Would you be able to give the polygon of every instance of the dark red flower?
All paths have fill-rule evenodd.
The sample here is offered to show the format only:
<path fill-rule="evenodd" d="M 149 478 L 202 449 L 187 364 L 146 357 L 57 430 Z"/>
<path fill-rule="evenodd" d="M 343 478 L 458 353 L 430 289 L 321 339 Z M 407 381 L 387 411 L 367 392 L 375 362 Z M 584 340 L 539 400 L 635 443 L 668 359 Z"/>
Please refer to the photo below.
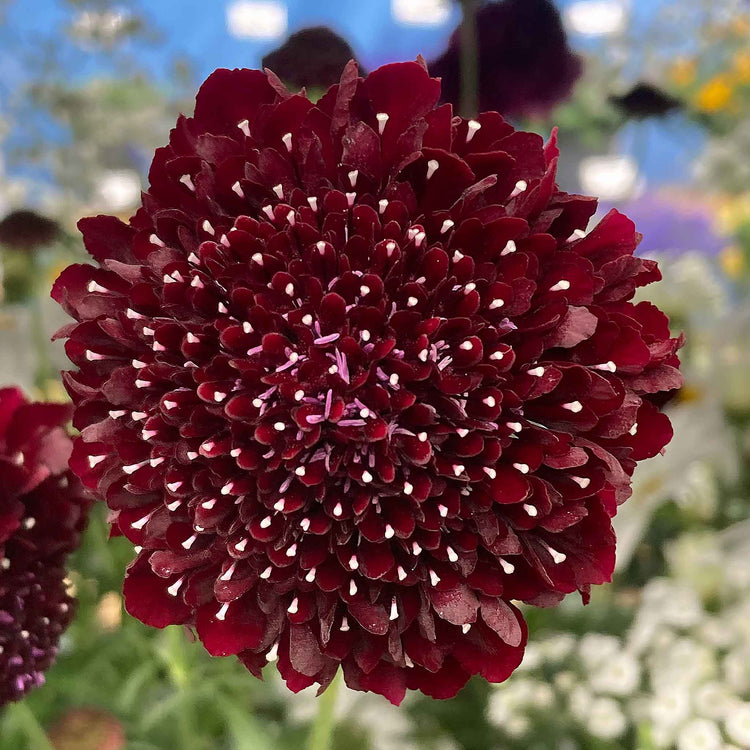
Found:
<path fill-rule="evenodd" d="M 652 395 L 678 387 L 676 348 L 664 315 L 648 303 L 631 304 L 634 289 L 659 278 L 655 263 L 632 255 L 639 239 L 630 220 L 613 210 L 589 235 L 584 233 L 597 201 L 556 189 L 557 147 L 533 134 L 517 132 L 492 111 L 470 121 L 452 117 L 450 104 L 436 108 L 440 86 L 418 62 L 387 65 L 360 80 L 353 64 L 317 105 L 286 92 L 274 76 L 251 70 L 216 70 L 199 91 L 194 118 L 180 118 L 167 146 L 156 153 L 142 207 L 128 225 L 106 215 L 81 221 L 85 244 L 98 265 L 73 265 L 59 277 L 52 294 L 77 321 L 64 331 L 75 370 L 65 375 L 81 432 L 70 465 L 112 508 L 114 525 L 139 549 L 124 585 L 127 611 L 152 626 L 191 623 L 212 655 L 236 654 L 254 674 L 275 657 L 290 689 L 329 683 L 340 665 L 350 687 L 378 692 L 397 704 L 409 688 L 448 698 L 477 672 L 495 683 L 507 678 L 522 658 L 527 628 L 511 599 L 547 605 L 610 579 L 616 548 L 610 519 L 627 496 L 635 462 L 658 452 L 671 436 L 669 421 L 651 404 Z"/>
<path fill-rule="evenodd" d="M 29 252 L 39 247 L 51 244 L 61 235 L 61 229 L 57 222 L 33 211 L 24 209 L 11 212 L 0 221 L 0 245 L 5 245 L 12 248 Z"/>
<path fill-rule="evenodd" d="M 502 0 L 485 4 L 477 11 L 478 93 L 480 110 L 495 110 L 505 115 L 520 116 L 542 114 L 569 96 L 583 69 L 582 61 L 569 47 L 560 15 L 551 0 Z M 453 34 L 444 53 L 429 65 L 430 72 L 441 79 L 442 101 L 458 105 L 461 94 L 461 26 Z"/>
<path fill-rule="evenodd" d="M 664 90 L 646 82 L 639 82 L 622 95 L 612 95 L 608 98 L 616 108 L 626 117 L 636 119 L 644 119 L 650 117 L 663 117 L 674 112 L 682 107 L 682 101 L 674 97 Z"/>
<path fill-rule="evenodd" d="M 0 705 L 20 699 L 27 691 L 44 683 L 44 673 L 54 660 L 59 638 L 72 617 L 73 601 L 67 593 L 64 582 L 66 557 L 77 545 L 86 517 L 88 502 L 80 482 L 66 467 L 73 446 L 62 426 L 70 417 L 70 407 L 56 404 L 28 403 L 18 388 L 0 389 Z"/>
<path fill-rule="evenodd" d="M 326 90 L 338 81 L 346 64 L 355 57 L 353 50 L 347 41 L 326 26 L 318 26 L 302 29 L 294 33 L 279 47 L 268 53 L 262 60 L 263 68 L 271 68 L 289 87 Z"/>

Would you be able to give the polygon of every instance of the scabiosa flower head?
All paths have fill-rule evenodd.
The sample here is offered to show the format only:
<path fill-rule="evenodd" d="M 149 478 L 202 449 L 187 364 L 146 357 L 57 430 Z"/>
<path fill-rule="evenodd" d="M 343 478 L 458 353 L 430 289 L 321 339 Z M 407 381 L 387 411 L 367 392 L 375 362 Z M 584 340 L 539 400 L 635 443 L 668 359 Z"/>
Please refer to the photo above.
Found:
<path fill-rule="evenodd" d="M 502 0 L 485 4 L 477 11 L 478 89 L 480 110 L 495 110 L 504 115 L 519 116 L 543 114 L 570 94 L 583 69 L 582 61 L 569 47 L 560 16 L 552 0 Z M 428 66 L 432 74 L 442 79 L 442 100 L 457 106 L 461 96 L 461 31 L 460 26 L 453 34 L 445 52 Z"/>
<path fill-rule="evenodd" d="M 678 387 L 676 341 L 669 338 L 666 319 L 653 305 L 629 303 L 635 288 L 659 277 L 654 263 L 632 255 L 639 239 L 630 220 L 613 211 L 589 235 L 583 234 L 596 200 L 560 192 L 555 184 L 556 142 L 516 131 L 492 111 L 470 121 L 452 117 L 450 104 L 435 108 L 441 91 L 420 62 L 388 65 L 361 79 L 353 63 L 317 105 L 284 89 L 274 75 L 251 70 L 217 70 L 198 92 L 194 118 L 180 118 L 167 147 L 157 150 L 142 207 L 127 225 L 104 215 L 79 224 L 96 265 L 72 265 L 58 279 L 52 294 L 77 321 L 66 330 L 68 354 L 77 368 L 64 377 L 77 407 L 74 423 L 82 432 L 70 462 L 77 474 L 108 501 L 116 528 L 139 549 L 124 584 L 127 611 L 154 627 L 190 623 L 211 654 L 236 654 L 255 675 L 273 658 L 291 689 L 329 683 L 340 665 L 350 687 L 379 692 L 398 704 L 408 687 L 438 697 L 453 696 L 473 673 L 502 682 L 521 661 L 527 630 L 512 600 L 549 604 L 611 577 L 615 542 L 610 519 L 627 495 L 635 461 L 657 453 L 671 436 L 668 421 L 652 404 L 653 394 Z"/>
<path fill-rule="evenodd" d="M 70 407 L 54 404 L 28 403 L 18 388 L 0 389 L 0 705 L 19 699 L 28 691 L 44 682 L 44 672 L 53 662 L 59 638 L 71 619 L 73 602 L 66 592 L 64 559 L 76 546 L 85 520 L 88 503 L 81 484 L 66 467 L 72 446 L 62 426 L 70 416 Z"/>

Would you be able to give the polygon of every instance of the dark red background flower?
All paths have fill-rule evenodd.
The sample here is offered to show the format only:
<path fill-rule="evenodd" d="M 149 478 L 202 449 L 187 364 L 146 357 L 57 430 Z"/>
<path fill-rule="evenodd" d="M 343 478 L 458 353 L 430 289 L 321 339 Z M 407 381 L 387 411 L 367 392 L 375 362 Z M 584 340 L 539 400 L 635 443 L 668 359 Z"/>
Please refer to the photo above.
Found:
<path fill-rule="evenodd" d="M 48 245 L 57 240 L 61 233 L 61 228 L 57 222 L 28 209 L 21 209 L 13 211 L 0 220 L 0 245 L 5 245 L 12 248 L 30 252 L 36 248 Z"/>
<path fill-rule="evenodd" d="M 559 13 L 551 0 L 502 0 L 485 4 L 477 11 L 478 93 L 480 111 L 493 110 L 505 115 L 518 116 L 542 114 L 569 96 L 583 69 L 582 59 L 570 49 Z M 442 101 L 458 106 L 461 94 L 461 27 L 453 33 L 444 54 L 429 64 L 431 74 L 441 79 Z"/>
<path fill-rule="evenodd" d="M 86 245 L 97 265 L 72 265 L 58 279 L 52 294 L 77 321 L 63 331 L 75 369 L 64 376 L 81 432 L 70 465 L 112 508 L 114 524 L 139 550 L 123 586 L 127 611 L 150 625 L 192 624 L 210 654 L 236 654 L 255 675 L 273 658 L 291 690 L 330 682 L 340 665 L 349 686 L 400 701 L 408 687 L 436 697 L 452 697 L 473 673 L 502 682 L 522 659 L 527 629 L 512 599 L 546 605 L 610 579 L 616 548 L 610 519 L 627 496 L 636 461 L 656 454 L 671 437 L 669 422 L 653 404 L 654 395 L 678 387 L 677 340 L 670 338 L 666 317 L 650 304 L 629 302 L 636 288 L 659 278 L 655 263 L 632 255 L 640 239 L 630 220 L 613 210 L 589 235 L 584 233 L 597 201 L 559 191 L 554 181 L 558 149 L 535 134 L 517 132 L 492 111 L 470 121 L 452 117 L 450 104 L 435 108 L 441 91 L 420 62 L 387 65 L 361 80 L 353 64 L 317 105 L 286 91 L 274 76 L 251 70 L 217 70 L 198 92 L 194 118 L 180 118 L 167 146 L 156 153 L 142 207 L 128 225 L 106 215 L 80 221 Z"/>
<path fill-rule="evenodd" d="M 59 638 L 71 620 L 74 602 L 67 593 L 64 582 L 66 557 L 77 545 L 85 520 L 89 501 L 80 483 L 67 467 L 72 445 L 62 426 L 70 419 L 71 407 L 55 404 L 29 403 L 17 388 L 0 389 L 0 705 L 20 698 L 29 690 L 43 683 L 45 670 L 53 663 Z"/>
<path fill-rule="evenodd" d="M 262 60 L 262 68 L 271 68 L 290 88 L 327 89 L 338 81 L 347 63 L 355 57 L 353 50 L 347 41 L 325 25 L 301 29 L 294 33 L 279 47 L 268 53 Z"/>

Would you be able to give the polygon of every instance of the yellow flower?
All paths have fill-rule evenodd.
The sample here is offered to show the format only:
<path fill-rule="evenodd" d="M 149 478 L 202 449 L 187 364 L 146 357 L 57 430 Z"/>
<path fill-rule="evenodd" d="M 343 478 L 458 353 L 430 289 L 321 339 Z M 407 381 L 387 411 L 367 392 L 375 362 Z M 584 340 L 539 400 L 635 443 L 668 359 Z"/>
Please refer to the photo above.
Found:
<path fill-rule="evenodd" d="M 680 57 L 672 65 L 669 71 L 669 77 L 677 86 L 682 87 L 688 86 L 694 82 L 696 75 L 696 62 L 693 58 Z"/>
<path fill-rule="evenodd" d="M 122 600 L 120 595 L 115 592 L 106 592 L 98 604 L 96 610 L 96 617 L 102 629 L 106 631 L 112 631 L 116 630 L 120 627 L 122 618 Z"/>
<path fill-rule="evenodd" d="M 715 206 L 717 221 L 717 225 L 721 233 L 729 235 L 734 233 L 740 225 L 750 222 L 750 192 L 731 197 L 725 196 L 718 200 Z"/>
<path fill-rule="evenodd" d="M 70 399 L 63 385 L 59 380 L 50 378 L 45 381 L 39 388 L 33 388 L 34 396 L 40 400 L 55 403 L 68 403 Z"/>
<path fill-rule="evenodd" d="M 744 83 L 750 83 L 750 51 L 742 50 L 734 55 L 733 62 L 734 71 L 739 82 Z"/>
<path fill-rule="evenodd" d="M 734 19 L 732 23 L 732 30 L 737 37 L 746 38 L 750 35 L 750 14 L 741 14 Z"/>
<path fill-rule="evenodd" d="M 685 383 L 675 395 L 675 401 L 678 403 L 690 403 L 701 402 L 704 398 L 705 394 L 702 388 L 693 384 Z"/>
<path fill-rule="evenodd" d="M 698 91 L 695 97 L 694 102 L 696 107 L 703 112 L 712 113 L 727 108 L 731 101 L 733 93 L 733 89 L 725 75 L 717 75 L 704 84 Z"/>
<path fill-rule="evenodd" d="M 745 258 L 741 249 L 735 245 L 731 245 L 724 249 L 720 254 L 719 258 L 720 264 L 725 274 L 732 279 L 736 279 L 742 276 L 745 269 Z"/>

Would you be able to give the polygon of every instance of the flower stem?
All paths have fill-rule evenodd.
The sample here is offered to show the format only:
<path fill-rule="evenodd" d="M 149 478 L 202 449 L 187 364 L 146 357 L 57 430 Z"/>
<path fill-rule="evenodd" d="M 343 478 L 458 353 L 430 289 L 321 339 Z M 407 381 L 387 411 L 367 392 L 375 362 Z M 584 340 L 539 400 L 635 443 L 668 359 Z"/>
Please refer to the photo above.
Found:
<path fill-rule="evenodd" d="M 332 746 L 332 739 L 335 726 L 335 709 L 336 699 L 341 681 L 341 677 L 338 673 L 318 701 L 318 711 L 313 723 L 306 750 L 329 750 Z"/>
<path fill-rule="evenodd" d="M 9 704 L 5 709 L 12 718 L 16 725 L 23 733 L 25 738 L 28 742 L 30 747 L 37 748 L 40 750 L 53 750 L 53 747 L 45 731 L 26 702 L 22 701 L 21 702 Z"/>
<path fill-rule="evenodd" d="M 190 682 L 190 667 L 186 641 L 182 626 L 170 626 L 165 632 L 167 643 L 167 663 L 172 684 L 175 690 L 180 697 L 180 709 L 177 714 L 177 731 L 180 737 L 180 747 L 184 750 L 190 750 L 200 747 L 198 736 L 193 725 L 193 713 L 195 709 Z"/>
<path fill-rule="evenodd" d="M 477 0 L 461 0 L 463 16 L 460 28 L 460 114 L 468 118 L 477 116 L 479 107 L 478 93 L 479 61 L 477 31 Z"/>
<path fill-rule="evenodd" d="M 43 303 L 40 295 L 39 280 L 43 275 L 43 270 L 40 266 L 37 256 L 33 255 L 31 259 L 31 271 L 34 277 L 32 297 L 30 301 L 30 315 L 31 339 L 36 357 L 34 377 L 34 384 L 42 393 L 42 398 L 46 397 L 45 388 L 49 380 L 55 376 L 49 350 L 49 340 L 45 331 L 43 315 Z"/>

